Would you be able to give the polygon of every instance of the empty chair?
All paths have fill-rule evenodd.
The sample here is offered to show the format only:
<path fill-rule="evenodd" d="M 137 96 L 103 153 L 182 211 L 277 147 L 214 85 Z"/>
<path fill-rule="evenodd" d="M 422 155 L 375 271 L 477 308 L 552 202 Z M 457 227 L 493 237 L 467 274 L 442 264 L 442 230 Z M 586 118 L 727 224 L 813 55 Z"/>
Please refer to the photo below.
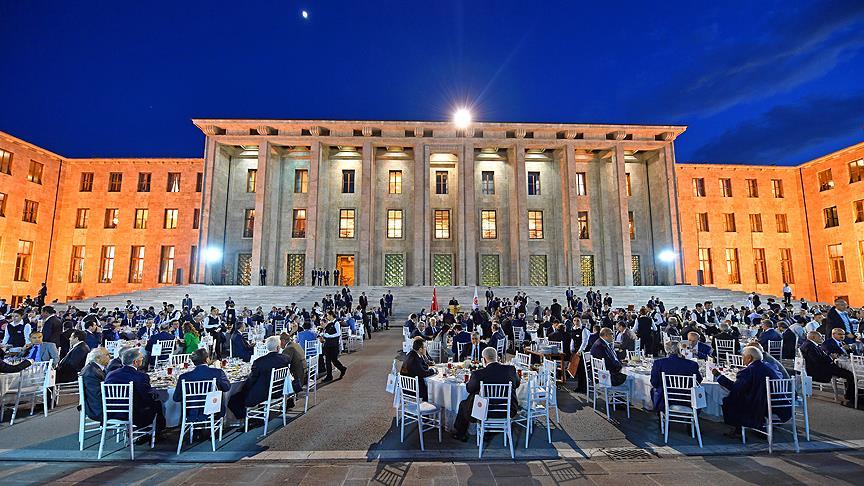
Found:
<path fill-rule="evenodd" d="M 317 361 L 317 357 L 321 354 L 321 343 L 317 340 L 305 342 L 304 348 L 305 356 L 308 361 L 313 359 Z"/>
<path fill-rule="evenodd" d="M 420 400 L 418 392 L 418 378 L 406 376 L 399 374 L 400 410 L 400 442 L 404 442 L 405 426 L 411 423 L 417 423 L 420 440 L 421 450 L 425 450 L 424 439 L 424 432 L 437 428 L 439 440 L 441 443 L 443 426 L 443 415 L 440 409 L 433 404 Z"/>
<path fill-rule="evenodd" d="M 287 409 L 286 405 L 287 397 L 284 393 L 285 379 L 291 380 L 289 367 L 271 369 L 270 385 L 269 388 L 270 392 L 268 398 L 253 407 L 248 407 L 244 427 L 244 432 L 248 432 L 249 419 L 259 419 L 264 421 L 264 435 L 267 435 L 270 413 L 281 411 L 282 420 L 284 428 L 286 421 L 286 413 Z"/>
<path fill-rule="evenodd" d="M 509 445 L 511 458 L 515 458 L 513 446 L 512 431 L 512 421 L 510 412 L 511 408 L 511 397 L 512 383 L 502 384 L 485 384 L 481 381 L 480 386 L 480 396 L 484 398 L 488 399 L 487 416 L 485 420 L 480 421 L 477 430 L 477 441 L 479 449 L 479 458 L 482 458 L 485 432 L 502 432 L 505 447 Z"/>
<path fill-rule="evenodd" d="M 643 356 L 642 350 L 641 349 L 637 347 L 634 351 L 627 350 L 627 360 L 630 361 L 637 357 L 641 359 Z"/>
<path fill-rule="evenodd" d="M 204 408 L 207 401 L 207 396 L 210 392 L 218 391 L 215 378 L 210 380 L 200 381 L 183 381 L 181 430 L 176 451 L 179 456 L 182 446 L 184 437 L 188 430 L 190 444 L 197 427 L 206 430 L 209 426 L 211 438 L 212 450 L 215 453 L 216 445 L 216 430 L 219 429 L 219 441 L 222 441 L 223 417 L 216 418 L 217 413 L 204 414 Z"/>
<path fill-rule="evenodd" d="M 441 341 L 428 341 L 426 344 L 426 351 L 430 358 L 433 362 L 437 363 L 441 362 L 441 349 L 442 344 Z"/>
<path fill-rule="evenodd" d="M 96 458 L 101 459 L 105 443 L 106 433 L 112 431 L 114 436 L 121 437 L 129 443 L 131 459 L 134 460 L 134 442 L 139 437 L 150 435 L 150 447 L 153 448 L 155 444 L 156 422 L 155 416 L 152 423 L 144 427 L 135 427 L 133 420 L 133 382 L 126 384 L 101 384 L 102 392 L 102 421 L 99 450 Z"/>
<path fill-rule="evenodd" d="M 524 328 L 520 327 L 514 327 L 513 329 L 514 335 L 514 339 L 516 343 L 517 346 L 524 342 L 525 338 L 525 332 Z"/>
<path fill-rule="evenodd" d="M 718 362 L 724 361 L 727 354 L 735 354 L 735 340 L 727 340 L 717 339 L 714 341 L 715 345 L 715 351 Z"/>
<path fill-rule="evenodd" d="M 154 368 L 156 367 L 163 366 L 169 362 L 169 356 L 173 353 L 175 342 L 175 340 L 159 340 L 155 342 L 160 346 L 161 350 L 158 355 L 153 357 L 153 364 Z"/>
<path fill-rule="evenodd" d="M 664 443 L 668 443 L 669 426 L 671 422 L 678 423 L 691 424 L 691 437 L 697 437 L 700 448 L 703 447 L 696 405 L 693 393 L 694 388 L 697 384 L 695 375 L 668 375 L 663 371 L 662 376 L 664 399 L 664 410 L 660 412 L 660 424 L 664 437 Z"/>
<path fill-rule="evenodd" d="M 30 416 L 34 413 L 36 404 L 41 402 L 43 406 L 43 412 L 46 417 L 48 413 L 49 397 L 48 375 L 53 371 L 53 360 L 34 363 L 29 367 L 19 372 L 17 379 L 17 388 L 14 394 L 8 393 L 3 396 L 0 405 L 0 417 L 4 414 L 7 405 L 13 408 L 10 425 L 13 425 L 16 418 L 18 409 L 21 405 L 29 403 L 31 407 Z"/>
<path fill-rule="evenodd" d="M 864 356 L 854 355 L 850 355 L 852 367 L 853 377 L 856 387 L 854 402 L 854 406 L 857 410 L 859 395 L 861 390 L 864 389 Z"/>
<path fill-rule="evenodd" d="M 524 371 L 530 369 L 531 365 L 531 360 L 530 355 L 522 353 L 517 352 L 511 363 L 515 367 Z"/>
<path fill-rule="evenodd" d="M 548 391 L 549 400 L 547 405 L 550 411 L 554 409 L 555 413 L 555 421 L 556 425 L 560 425 L 559 410 L 557 400 L 557 385 L 556 376 L 558 363 L 544 358 L 543 365 L 539 371 L 540 383 Z"/>
<path fill-rule="evenodd" d="M 525 407 L 520 409 L 518 417 L 512 420 L 514 424 L 524 427 L 526 431 L 525 440 L 525 447 L 528 448 L 531 433 L 534 427 L 534 423 L 539 420 L 545 419 L 545 423 L 547 430 L 547 440 L 551 444 L 551 430 L 549 413 L 550 407 L 550 396 L 548 384 L 543 378 L 544 374 L 542 373 L 538 375 L 529 377 L 528 382 L 528 389 Z"/>
<path fill-rule="evenodd" d="M 606 406 L 606 413 L 607 421 L 610 417 L 610 405 L 612 405 L 613 412 L 619 404 L 625 405 L 628 419 L 630 416 L 630 391 L 628 381 L 621 385 L 615 386 L 608 385 L 600 383 L 599 371 L 606 371 L 605 362 L 601 359 L 591 357 L 591 364 L 595 389 L 594 398 L 592 408 L 596 409 L 596 400 L 598 395 L 602 392 Z"/>
<path fill-rule="evenodd" d="M 594 385 L 593 369 L 591 365 L 591 355 L 587 353 L 582 353 L 582 359 L 583 367 L 585 374 L 586 400 L 596 400 L 596 397 L 593 396 L 596 392 Z"/>
<path fill-rule="evenodd" d="M 288 332 L 288 327 L 285 320 L 280 319 L 278 320 L 274 320 L 273 322 L 274 330 L 274 334 L 278 336 L 279 335 L 283 332 Z"/>
<path fill-rule="evenodd" d="M 312 405 L 317 404 L 317 391 L 319 364 L 317 357 L 307 361 L 307 382 L 305 390 L 304 414 L 308 411 L 309 400 L 310 394 L 314 396 Z"/>
<path fill-rule="evenodd" d="M 769 447 L 769 453 L 773 452 L 774 432 L 780 430 L 788 432 L 793 436 L 795 451 L 800 452 L 797 430 L 795 378 L 772 380 L 766 376 L 767 416 L 765 423 L 765 430 L 754 428 L 742 427 L 742 443 L 746 444 L 746 431 L 749 430 L 763 434 L 767 436 Z M 779 417 L 778 412 L 788 408 L 790 415 L 790 419 L 784 420 Z M 790 421 L 790 429 L 784 429 L 780 426 Z"/>

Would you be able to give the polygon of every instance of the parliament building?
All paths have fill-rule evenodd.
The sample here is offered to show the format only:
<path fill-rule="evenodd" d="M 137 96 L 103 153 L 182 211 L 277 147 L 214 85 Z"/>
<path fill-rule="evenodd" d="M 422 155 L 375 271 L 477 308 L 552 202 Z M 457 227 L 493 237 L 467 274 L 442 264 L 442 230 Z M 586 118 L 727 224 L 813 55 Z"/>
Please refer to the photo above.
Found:
<path fill-rule="evenodd" d="M 0 131 L 0 295 L 16 303 L 46 282 L 50 298 L 62 301 L 185 283 L 259 285 L 259 270 L 266 269 L 268 285 L 310 285 L 312 270 L 339 270 L 341 284 L 366 286 L 529 285 L 610 286 L 696 284 L 776 294 L 787 281 L 797 296 L 825 301 L 843 295 L 859 305 L 864 299 L 864 142 L 797 167 L 676 164 L 674 141 L 687 127 L 673 126 L 477 122 L 463 130 L 448 122 L 195 119 L 194 124 L 206 135 L 202 159 L 69 159 Z"/>

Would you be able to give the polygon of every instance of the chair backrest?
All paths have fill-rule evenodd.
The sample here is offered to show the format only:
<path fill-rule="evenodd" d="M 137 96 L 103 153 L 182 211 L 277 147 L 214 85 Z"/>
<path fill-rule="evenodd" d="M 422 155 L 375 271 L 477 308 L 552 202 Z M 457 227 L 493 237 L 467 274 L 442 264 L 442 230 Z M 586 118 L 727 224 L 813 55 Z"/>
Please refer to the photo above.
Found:
<path fill-rule="evenodd" d="M 547 359 L 549 358 L 543 358 L 542 369 L 548 373 L 549 372 L 555 373 L 558 369 L 558 361 Z"/>
<path fill-rule="evenodd" d="M 530 355 L 518 352 L 516 352 L 515 356 L 512 361 L 512 363 L 517 369 L 521 369 L 526 370 L 530 368 Z"/>
<path fill-rule="evenodd" d="M 290 376 L 290 367 L 271 369 L 270 389 L 270 399 L 283 397 L 284 383 L 288 376 Z"/>
<path fill-rule="evenodd" d="M 161 346 L 161 350 L 160 354 L 155 358 L 158 360 L 164 360 L 173 353 L 174 348 L 175 344 L 175 340 L 171 339 L 172 340 L 158 340 L 155 342 Z"/>
<path fill-rule="evenodd" d="M 716 339 L 715 342 L 715 350 L 717 358 L 719 359 L 723 357 L 727 354 L 734 354 L 734 340 L 730 340 Z"/>
<path fill-rule="evenodd" d="M 419 408 L 419 403 L 420 401 L 418 393 L 418 388 L 419 386 L 417 377 L 407 376 L 399 374 L 400 398 L 403 407 L 410 407 L 414 409 Z"/>
<path fill-rule="evenodd" d="M 78 405 L 81 415 L 85 415 L 85 401 L 84 390 L 83 377 L 79 374 L 77 378 L 78 388 L 78 392 L 79 398 Z"/>
<path fill-rule="evenodd" d="M 317 379 L 319 367 L 319 363 L 318 359 L 307 360 L 307 385 L 313 385 L 317 384 Z"/>
<path fill-rule="evenodd" d="M 19 390 L 38 388 L 42 388 L 46 382 L 46 375 L 52 371 L 53 360 L 49 360 L 47 361 L 35 362 L 29 367 L 21 371 L 18 378 Z"/>
<path fill-rule="evenodd" d="M 520 327 L 515 327 L 513 328 L 514 334 L 514 339 L 518 342 L 516 343 L 524 341 L 525 337 L 525 333 L 524 328 Z"/>
<path fill-rule="evenodd" d="M 489 403 L 487 409 L 487 420 L 492 419 L 492 420 L 505 418 L 509 419 L 511 406 L 511 397 L 512 383 L 502 384 L 486 384 L 481 381 L 480 386 L 481 397 L 487 398 Z"/>
<path fill-rule="evenodd" d="M 191 354 L 174 354 L 170 355 L 170 359 L 169 364 L 172 366 L 179 366 L 187 362 L 191 362 Z"/>
<path fill-rule="evenodd" d="M 307 361 L 311 358 L 317 357 L 318 354 L 320 354 L 320 349 L 318 339 L 314 340 L 310 340 L 305 342 L 304 346 L 304 350 Z"/>
<path fill-rule="evenodd" d="M 665 410 L 670 410 L 670 405 L 681 405 L 687 407 L 694 408 L 692 390 L 695 385 L 695 375 L 667 375 L 664 371 L 662 374 Z"/>
<path fill-rule="evenodd" d="M 275 335 L 280 335 L 282 332 L 287 331 L 286 321 L 284 320 L 274 320 L 273 322 Z"/>
<path fill-rule="evenodd" d="M 410 331 L 408 326 L 403 326 L 402 329 L 403 336 L 407 338 L 408 337 L 410 336 Z"/>
<path fill-rule="evenodd" d="M 182 406 L 184 417 L 188 417 L 192 411 L 203 411 L 206 401 L 207 394 L 216 390 L 216 380 L 215 379 L 200 381 L 183 381 L 182 398 Z"/>
<path fill-rule="evenodd" d="M 548 347 L 550 343 L 549 342 L 548 338 L 538 338 L 537 341 L 537 346 L 540 347 Z"/>
<path fill-rule="evenodd" d="M 591 358 L 591 362 L 592 368 L 593 368 L 597 370 L 604 370 L 605 372 L 606 368 L 605 361 L 602 359 L 596 358 L 592 356 Z"/>
<path fill-rule="evenodd" d="M 506 348 L 507 338 L 506 337 L 499 339 L 496 343 L 496 351 L 499 356 L 504 356 L 504 355 Z"/>
<path fill-rule="evenodd" d="M 795 394 L 795 378 L 783 379 L 771 379 L 766 376 L 766 391 L 768 402 L 768 418 L 772 419 L 773 415 L 779 410 L 784 409 L 789 409 L 794 416 L 796 399 Z"/>
<path fill-rule="evenodd" d="M 727 353 L 726 358 L 729 365 L 730 366 L 742 368 L 744 367 L 743 356 L 737 354 Z"/>
<path fill-rule="evenodd" d="M 115 415 L 122 414 L 126 417 L 125 421 L 132 422 L 133 410 L 133 383 L 123 384 L 106 384 L 101 382 L 102 398 L 102 411 L 103 421 L 109 421 L 109 414 Z"/>
<path fill-rule="evenodd" d="M 780 360 L 782 357 L 782 344 L 783 344 L 781 340 L 768 340 L 768 351 L 770 355 L 776 359 Z"/>
<path fill-rule="evenodd" d="M 105 347 L 109 353 L 113 356 L 116 350 L 120 345 L 120 341 L 106 341 L 105 343 Z"/>
<path fill-rule="evenodd" d="M 426 346 L 427 354 L 436 362 L 440 360 L 441 354 L 441 341 L 427 341 Z"/>
<path fill-rule="evenodd" d="M 590 354 L 584 353 L 583 356 L 582 362 L 584 365 L 586 384 L 588 391 L 592 390 L 594 385 L 594 378 L 592 362 L 592 358 Z"/>
<path fill-rule="evenodd" d="M 470 343 L 457 343 L 457 359 L 461 359 L 465 346 L 469 346 L 472 344 Z M 470 356 L 467 357 L 470 358 Z"/>
<path fill-rule="evenodd" d="M 643 355 L 641 349 L 637 347 L 634 351 L 627 351 L 627 357 L 628 361 L 632 361 L 634 357 L 640 357 L 640 359 Z"/>

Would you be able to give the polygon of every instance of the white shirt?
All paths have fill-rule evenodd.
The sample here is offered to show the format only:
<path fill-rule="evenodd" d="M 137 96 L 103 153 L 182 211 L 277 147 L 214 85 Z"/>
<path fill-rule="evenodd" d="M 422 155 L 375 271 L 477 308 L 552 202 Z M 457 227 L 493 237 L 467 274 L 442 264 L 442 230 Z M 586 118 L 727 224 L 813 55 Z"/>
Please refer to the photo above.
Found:
<path fill-rule="evenodd" d="M 16 325 L 11 322 L 7 325 L 7 330 L 9 326 L 19 327 L 22 323 L 24 327 L 24 333 L 25 345 L 30 344 L 31 325 L 28 323 L 24 323 L 24 321 L 19 321 L 18 325 Z M 10 332 L 5 332 L 2 344 L 7 346 L 10 335 Z"/>

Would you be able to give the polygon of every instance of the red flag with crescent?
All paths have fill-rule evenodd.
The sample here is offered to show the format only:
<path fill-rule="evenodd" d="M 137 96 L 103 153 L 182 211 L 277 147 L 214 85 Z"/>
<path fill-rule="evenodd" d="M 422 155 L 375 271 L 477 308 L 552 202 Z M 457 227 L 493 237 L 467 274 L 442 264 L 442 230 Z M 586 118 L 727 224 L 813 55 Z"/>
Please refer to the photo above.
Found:
<path fill-rule="evenodd" d="M 433 288 L 432 302 L 431 304 L 430 311 L 432 312 L 436 312 L 439 310 L 437 296 L 436 288 L 434 286 Z"/>

